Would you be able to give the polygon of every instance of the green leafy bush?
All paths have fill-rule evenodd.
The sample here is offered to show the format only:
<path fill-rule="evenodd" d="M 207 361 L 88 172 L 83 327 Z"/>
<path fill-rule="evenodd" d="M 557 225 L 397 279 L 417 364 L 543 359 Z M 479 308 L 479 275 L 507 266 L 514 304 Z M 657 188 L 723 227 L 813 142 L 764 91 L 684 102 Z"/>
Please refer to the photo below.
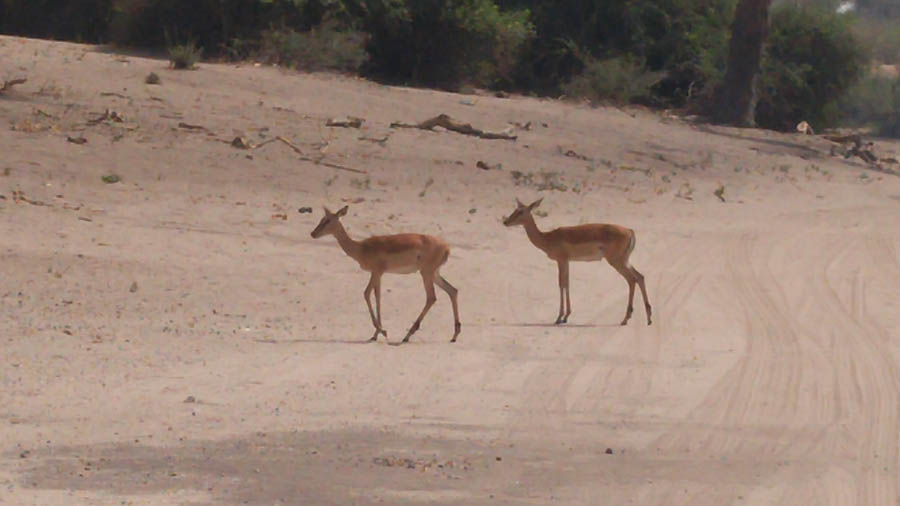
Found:
<path fill-rule="evenodd" d="M 760 80 L 760 92 L 756 118 L 758 124 L 763 127 L 781 130 L 790 130 L 801 121 L 807 121 L 818 130 L 835 125 L 840 118 L 839 99 L 862 75 L 868 60 L 868 56 L 851 32 L 851 18 L 838 14 L 831 10 L 786 6 L 775 9 L 772 16 L 771 30 Z"/>
<path fill-rule="evenodd" d="M 569 82 L 595 61 L 623 57 L 642 62 L 651 71 L 667 71 L 666 75 L 655 88 L 654 95 L 659 99 L 675 105 L 682 105 L 688 98 L 724 72 L 730 33 L 730 23 L 736 0 L 560 0 L 552 2 L 537 0 L 498 0 L 502 8 L 529 9 L 536 29 L 536 37 L 526 46 L 526 54 L 516 72 L 516 87 L 548 94 L 558 94 L 563 84 Z"/>
<path fill-rule="evenodd" d="M 665 73 L 647 71 L 644 66 L 627 57 L 620 57 L 607 60 L 593 62 L 588 65 L 584 72 L 562 87 L 564 93 L 571 98 L 587 99 L 593 104 L 609 101 L 617 103 L 627 103 L 649 100 L 652 87 L 660 82 Z"/>
<path fill-rule="evenodd" d="M 900 79 L 892 79 L 884 77 L 870 75 L 851 88 L 840 102 L 840 109 L 846 124 L 858 127 L 869 127 L 878 135 L 900 138 Z"/>
<path fill-rule="evenodd" d="M 347 73 L 357 73 L 368 58 L 364 45 L 364 36 L 358 32 L 339 31 L 332 26 L 328 25 L 301 33 L 290 30 L 271 30 L 263 33 L 260 52 L 264 59 L 270 62 L 309 71 L 330 70 Z"/>
<path fill-rule="evenodd" d="M 367 46 L 371 61 L 368 71 L 371 75 L 389 80 L 455 89 L 470 80 L 479 85 L 490 85 L 497 80 L 503 79 L 513 65 L 518 49 L 532 34 L 527 11 L 503 12 L 490 0 L 375 0 L 369 2 L 364 27 L 370 36 Z"/>

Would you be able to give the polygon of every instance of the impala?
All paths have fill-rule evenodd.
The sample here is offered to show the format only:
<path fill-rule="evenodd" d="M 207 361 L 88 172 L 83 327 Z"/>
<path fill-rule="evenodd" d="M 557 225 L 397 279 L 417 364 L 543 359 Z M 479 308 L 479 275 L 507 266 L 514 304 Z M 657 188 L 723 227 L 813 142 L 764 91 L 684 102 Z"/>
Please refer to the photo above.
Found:
<path fill-rule="evenodd" d="M 449 246 L 439 238 L 420 234 L 405 234 L 374 236 L 361 241 L 356 241 L 349 236 L 339 219 L 349 211 L 347 205 L 334 213 L 324 207 L 325 215 L 310 235 L 315 239 L 327 235 L 333 235 L 344 252 L 359 263 L 362 269 L 372 273 L 364 294 L 375 332 L 369 341 L 376 341 L 380 333 L 387 339 L 387 332 L 383 329 L 381 319 L 381 278 L 384 273 L 409 274 L 420 272 L 424 282 L 426 301 L 424 308 L 409 330 L 402 342 L 408 342 L 411 336 L 419 329 L 421 322 L 436 300 L 434 285 L 443 289 L 450 296 L 454 318 L 454 335 L 450 342 L 455 342 L 461 329 L 458 313 L 457 295 L 458 291 L 440 275 L 439 270 L 449 257 Z M 375 311 L 370 300 L 373 290 L 375 294 Z"/>
<path fill-rule="evenodd" d="M 629 264 L 629 258 L 635 246 L 635 235 L 633 230 L 613 224 L 587 224 L 569 227 L 560 227 L 548 232 L 539 231 L 531 212 L 541 204 L 542 198 L 526 206 L 516 198 L 517 207 L 510 216 L 504 219 L 504 225 L 509 226 L 523 225 L 532 243 L 558 264 L 560 299 L 560 307 L 556 324 L 566 323 L 571 312 L 571 306 L 569 294 L 569 261 L 600 261 L 606 258 L 610 265 L 625 278 L 629 286 L 629 298 L 626 314 L 620 325 L 626 325 L 632 314 L 635 284 L 639 285 L 645 306 L 647 317 L 647 325 L 651 324 L 651 308 L 646 291 L 644 276 Z"/>

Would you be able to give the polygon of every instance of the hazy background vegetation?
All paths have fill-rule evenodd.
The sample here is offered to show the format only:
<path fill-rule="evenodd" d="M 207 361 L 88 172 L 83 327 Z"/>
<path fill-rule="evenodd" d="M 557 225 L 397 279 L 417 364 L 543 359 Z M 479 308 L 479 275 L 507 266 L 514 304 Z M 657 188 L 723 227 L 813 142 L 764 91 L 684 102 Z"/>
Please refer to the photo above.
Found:
<path fill-rule="evenodd" d="M 0 0 L 0 31 L 10 34 L 162 50 L 193 41 L 207 58 L 254 59 L 309 70 L 332 70 L 363 75 L 385 82 L 464 90 L 475 87 L 581 99 L 685 108 L 703 100 L 724 73 L 735 0 L 322 0 Z M 819 129 L 840 125 L 873 127 L 880 134 L 900 136 L 900 85 L 896 79 L 871 71 L 879 65 L 900 63 L 900 3 L 896 0 L 856 0 L 854 9 L 839 14 L 836 0 L 776 0 L 772 10 L 772 29 L 763 66 L 757 120 L 760 126 L 788 130 L 804 119 Z"/>

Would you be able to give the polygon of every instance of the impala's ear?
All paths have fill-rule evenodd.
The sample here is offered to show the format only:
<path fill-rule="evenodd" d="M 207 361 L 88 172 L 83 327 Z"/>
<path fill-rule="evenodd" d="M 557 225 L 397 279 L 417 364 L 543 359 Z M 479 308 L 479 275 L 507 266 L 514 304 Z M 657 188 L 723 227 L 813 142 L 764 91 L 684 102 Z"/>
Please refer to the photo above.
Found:
<path fill-rule="evenodd" d="M 338 211 L 337 210 L 336 216 L 341 217 L 345 216 L 348 210 L 348 206 L 346 205 L 343 207 Z"/>
<path fill-rule="evenodd" d="M 535 209 L 535 208 L 539 207 L 543 199 L 544 198 L 541 198 L 539 199 L 528 206 L 528 209 L 531 210 Z"/>
<path fill-rule="evenodd" d="M 516 203 L 518 207 L 525 207 L 525 205 L 519 200 L 521 199 L 516 198 Z"/>
<path fill-rule="evenodd" d="M 327 207 L 323 205 L 322 208 L 327 216 L 334 214 L 327 208 Z"/>

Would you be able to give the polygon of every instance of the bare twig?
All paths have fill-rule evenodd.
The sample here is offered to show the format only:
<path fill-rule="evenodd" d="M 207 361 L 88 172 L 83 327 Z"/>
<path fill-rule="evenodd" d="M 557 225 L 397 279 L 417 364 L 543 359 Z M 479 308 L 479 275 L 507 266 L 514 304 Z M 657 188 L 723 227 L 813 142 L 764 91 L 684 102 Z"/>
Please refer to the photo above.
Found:
<path fill-rule="evenodd" d="M 384 146 L 390 138 L 390 133 L 389 133 L 383 137 L 379 138 L 371 137 L 364 136 L 358 137 L 358 140 L 371 142 Z"/>
<path fill-rule="evenodd" d="M 188 130 L 207 130 L 207 128 L 201 125 L 197 125 L 189 124 L 184 122 L 180 122 L 178 125 L 179 128 L 182 128 Z"/>
<path fill-rule="evenodd" d="M 131 99 L 131 97 L 115 92 L 101 92 L 100 95 L 105 97 L 108 96 L 113 96 L 124 99 Z"/>
<path fill-rule="evenodd" d="M 347 171 L 360 174 L 368 174 L 365 170 L 348 167 L 333 163 L 323 161 L 321 157 L 315 158 L 308 156 L 297 146 L 283 136 L 278 136 L 267 140 L 257 145 L 253 145 L 248 141 L 240 137 L 236 137 L 230 144 L 235 147 L 242 149 L 257 149 L 276 141 L 280 142 L 286 145 L 299 155 L 301 160 L 307 161 L 334 169 Z"/>

